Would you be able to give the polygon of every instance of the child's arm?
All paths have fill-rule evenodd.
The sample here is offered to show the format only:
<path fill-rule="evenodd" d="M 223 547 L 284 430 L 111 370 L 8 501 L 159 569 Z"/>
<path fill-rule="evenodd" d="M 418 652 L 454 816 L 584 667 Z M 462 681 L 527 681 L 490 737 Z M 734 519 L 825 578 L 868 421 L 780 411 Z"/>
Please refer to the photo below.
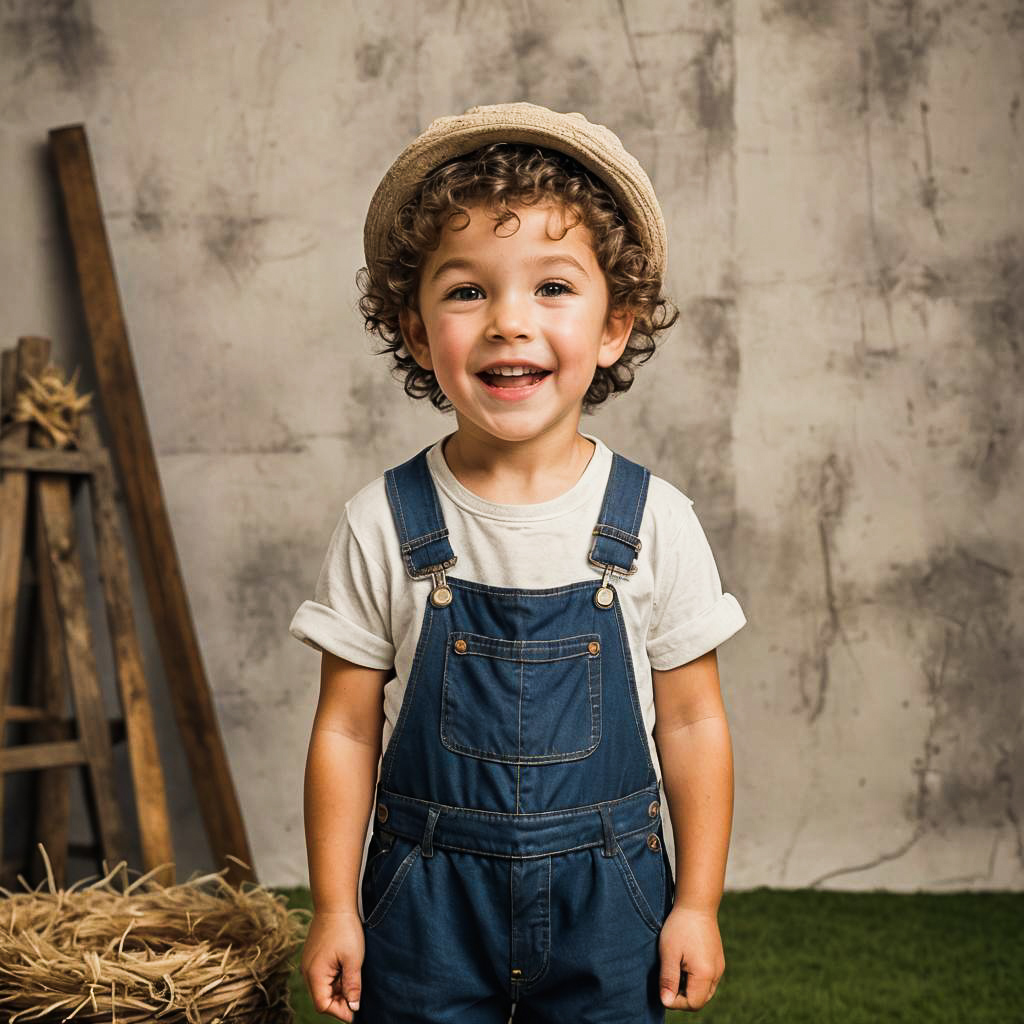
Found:
<path fill-rule="evenodd" d="M 306 842 L 314 913 L 302 956 L 302 969 L 316 1010 L 350 1022 L 359 1002 L 364 943 L 357 898 L 364 840 L 373 800 L 382 741 L 384 685 L 391 676 L 391 671 L 363 668 L 324 651 L 322 663 L 320 696 L 313 724 L 306 766 L 304 800 Z"/>
<path fill-rule="evenodd" d="M 659 938 L 661 999 L 668 1008 L 698 1010 L 711 998 L 726 966 L 717 920 L 717 911 L 723 890 L 733 808 L 733 768 L 730 736 L 720 689 L 715 649 L 698 658 L 669 671 L 653 671 L 656 718 L 654 736 L 662 769 L 664 789 L 675 837 L 676 871 L 675 902 Z M 688 975 L 681 983 L 680 969 Z"/>

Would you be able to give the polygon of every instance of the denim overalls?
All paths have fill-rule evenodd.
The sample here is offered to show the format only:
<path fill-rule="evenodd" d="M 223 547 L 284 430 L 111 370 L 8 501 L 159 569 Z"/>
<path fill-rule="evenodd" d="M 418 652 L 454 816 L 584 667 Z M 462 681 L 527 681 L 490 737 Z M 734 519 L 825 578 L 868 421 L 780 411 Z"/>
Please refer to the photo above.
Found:
<path fill-rule="evenodd" d="M 650 471 L 615 453 L 589 557 L 595 575 L 548 590 L 501 588 L 445 575 L 456 562 L 426 459 L 428 448 L 385 474 L 387 495 L 409 577 L 432 580 L 407 689 L 380 771 L 372 835 L 361 887 L 366 945 L 359 1021 L 506 1024 L 513 1002 L 515 1022 L 661 1022 L 656 939 L 672 901 L 671 874 L 663 847 L 659 789 L 643 724 L 623 617 L 611 579 L 634 572 Z"/>

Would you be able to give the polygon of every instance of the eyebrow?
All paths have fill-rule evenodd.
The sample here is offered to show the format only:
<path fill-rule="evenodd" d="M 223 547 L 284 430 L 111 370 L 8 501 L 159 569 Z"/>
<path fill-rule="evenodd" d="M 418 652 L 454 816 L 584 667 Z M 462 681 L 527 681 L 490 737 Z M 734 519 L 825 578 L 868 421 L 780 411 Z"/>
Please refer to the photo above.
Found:
<path fill-rule="evenodd" d="M 569 254 L 554 254 L 537 258 L 529 261 L 529 265 L 548 266 L 556 264 L 566 264 L 578 269 L 588 281 L 591 277 L 580 262 Z M 431 282 L 436 281 L 445 273 L 452 270 L 476 270 L 476 265 L 473 261 L 459 257 L 452 257 L 441 264 L 434 272 L 430 278 Z"/>

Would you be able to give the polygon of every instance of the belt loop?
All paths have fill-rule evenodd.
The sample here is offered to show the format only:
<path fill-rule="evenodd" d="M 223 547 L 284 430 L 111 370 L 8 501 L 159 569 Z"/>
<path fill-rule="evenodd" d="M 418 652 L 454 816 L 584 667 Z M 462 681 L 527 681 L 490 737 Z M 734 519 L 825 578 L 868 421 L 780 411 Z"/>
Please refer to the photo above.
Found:
<path fill-rule="evenodd" d="M 604 843 L 603 856 L 610 858 L 616 855 L 617 848 L 610 808 L 609 804 L 600 804 L 599 811 L 602 821 L 604 836 Z"/>
<path fill-rule="evenodd" d="M 428 810 L 427 819 L 421 843 L 421 855 L 425 858 L 429 858 L 433 856 L 433 851 L 432 838 L 435 826 L 440 813 L 438 808 L 432 806 Z"/>

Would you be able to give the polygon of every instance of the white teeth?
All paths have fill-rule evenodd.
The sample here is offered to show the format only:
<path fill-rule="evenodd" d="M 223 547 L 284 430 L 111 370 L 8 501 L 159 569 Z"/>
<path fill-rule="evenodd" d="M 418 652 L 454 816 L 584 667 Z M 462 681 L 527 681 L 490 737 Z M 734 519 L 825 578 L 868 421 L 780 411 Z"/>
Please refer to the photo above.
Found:
<path fill-rule="evenodd" d="M 545 372 L 537 368 L 518 366 L 514 367 L 504 366 L 499 367 L 494 367 L 485 372 L 499 375 L 510 376 L 515 376 L 526 375 L 534 373 Z"/>

